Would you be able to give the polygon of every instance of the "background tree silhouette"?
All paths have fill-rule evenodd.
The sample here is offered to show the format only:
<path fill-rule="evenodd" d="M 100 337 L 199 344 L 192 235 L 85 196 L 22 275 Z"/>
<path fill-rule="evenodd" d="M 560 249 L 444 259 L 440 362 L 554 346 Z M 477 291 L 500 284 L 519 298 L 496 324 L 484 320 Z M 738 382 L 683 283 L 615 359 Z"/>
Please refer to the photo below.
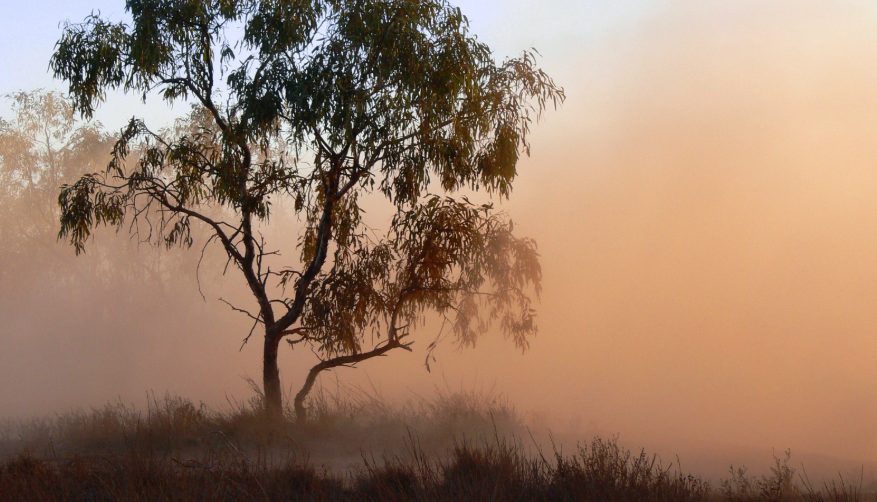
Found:
<path fill-rule="evenodd" d="M 88 117 L 110 88 L 139 93 L 146 99 L 155 91 L 170 103 L 181 99 L 193 101 L 193 112 L 174 128 L 159 131 L 134 118 L 121 133 L 106 170 L 84 176 L 61 191 L 61 234 L 81 252 L 95 225 L 131 223 L 133 230 L 170 245 L 192 245 L 192 222 L 206 226 L 245 279 L 256 305 L 242 309 L 262 331 L 264 403 L 269 414 L 279 416 L 283 410 L 277 354 L 283 338 L 293 346 L 310 345 L 321 357 L 295 399 L 296 417 L 305 418 L 304 401 L 318 374 L 325 369 L 355 364 L 397 349 L 410 349 L 409 331 L 433 311 L 451 322 L 458 344 L 469 345 L 495 322 L 522 349 L 536 330 L 530 296 L 539 291 L 540 271 L 535 242 L 514 236 L 512 222 L 503 214 L 455 194 L 464 189 L 509 197 L 520 154 L 530 152 L 526 134 L 545 108 L 563 101 L 564 93 L 537 65 L 532 53 L 496 64 L 488 47 L 471 35 L 463 13 L 443 0 L 128 0 L 131 25 L 90 17 L 81 24 L 67 24 L 50 64 L 56 76 L 67 81 L 76 109 Z M 297 259 L 282 262 L 257 229 L 269 220 L 274 202 L 287 198 L 305 224 L 297 245 Z M 387 232 L 381 237 L 363 222 L 360 201 L 365 195 L 382 196 L 396 208 Z"/>
<path fill-rule="evenodd" d="M 59 186 L 73 182 L 85 171 L 99 169 L 107 164 L 115 139 L 104 131 L 99 122 L 85 123 L 77 119 L 70 101 L 62 93 L 39 90 L 27 92 L 21 91 L 5 96 L 11 111 L 8 122 L 0 119 L 0 199 L 4 202 L 0 215 L 0 283 L 10 286 L 0 291 L 5 305 L 25 300 L 24 290 L 33 290 L 35 295 L 49 283 L 54 291 L 64 290 L 68 295 L 82 294 L 82 289 L 101 285 L 113 290 L 117 300 L 121 301 L 124 291 L 134 284 L 161 283 L 165 274 L 178 274 L 177 267 L 182 265 L 169 256 L 137 254 L 136 243 L 120 242 L 113 246 L 106 242 L 94 249 L 95 259 L 75 263 L 56 241 L 60 212 L 57 201 Z"/>
<path fill-rule="evenodd" d="M 58 93 L 34 91 L 16 93 L 5 96 L 10 104 L 12 113 L 9 121 L 0 120 L 0 198 L 5 209 L 0 213 L 0 252 L 5 263 L 23 255 L 40 256 L 42 251 L 53 247 L 59 214 L 56 199 L 59 185 L 73 181 L 86 169 L 94 169 L 105 163 L 113 140 L 102 131 L 99 124 L 78 124 L 70 102 Z M 34 268 L 44 269 L 49 263 L 37 263 Z M 3 269 L 7 274 L 14 271 Z"/>

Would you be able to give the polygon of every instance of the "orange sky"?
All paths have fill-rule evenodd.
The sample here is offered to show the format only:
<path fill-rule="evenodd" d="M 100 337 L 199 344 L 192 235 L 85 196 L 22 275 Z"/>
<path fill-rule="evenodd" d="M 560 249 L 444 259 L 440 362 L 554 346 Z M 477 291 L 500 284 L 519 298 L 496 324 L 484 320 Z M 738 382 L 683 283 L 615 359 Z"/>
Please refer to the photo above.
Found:
<path fill-rule="evenodd" d="M 875 460 L 877 441 L 877 307 L 877 67 L 874 7 L 846 2 L 776 2 L 766 9 L 761 2 L 675 2 L 643 21 L 629 37 L 584 51 L 567 107 L 537 132 L 535 156 L 527 163 L 515 201 L 509 206 L 543 249 L 546 280 L 541 317 L 544 334 L 506 384 L 529 397 L 541 410 L 561 401 L 603 429 L 649 435 L 800 448 Z M 541 385 L 524 375 L 538 375 L 547 385 Z"/>

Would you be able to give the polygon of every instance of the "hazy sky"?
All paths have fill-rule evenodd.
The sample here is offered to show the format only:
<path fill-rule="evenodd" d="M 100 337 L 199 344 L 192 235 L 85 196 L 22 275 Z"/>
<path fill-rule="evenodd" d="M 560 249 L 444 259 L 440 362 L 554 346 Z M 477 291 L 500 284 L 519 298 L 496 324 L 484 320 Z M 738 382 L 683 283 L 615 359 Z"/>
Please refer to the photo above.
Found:
<path fill-rule="evenodd" d="M 449 347 L 440 354 L 440 371 L 429 375 L 422 369 L 423 353 L 404 354 L 340 374 L 346 380 L 364 381 L 364 375 L 391 395 L 428 391 L 431 385 L 495 386 L 522 410 L 578 429 L 635 438 L 642 443 L 688 445 L 725 444 L 815 452 L 877 462 L 877 106 L 877 11 L 871 2 L 778 0 L 602 1 L 470 0 L 458 3 L 471 19 L 473 30 L 503 57 L 534 46 L 543 55 L 542 66 L 567 89 L 568 103 L 534 130 L 532 158 L 523 162 L 512 200 L 505 204 L 520 230 L 539 241 L 546 278 L 539 316 L 541 332 L 523 357 L 511 344 L 486 338 L 477 349 L 457 354 Z M 45 72 L 62 20 L 78 21 L 93 8 L 118 19 L 124 11 L 119 1 L 52 1 L 18 2 L 0 18 L 0 91 L 60 87 Z M 185 384 L 182 390 L 218 396 L 242 373 L 258 375 L 258 350 L 242 355 L 234 350 L 239 333 L 226 333 L 213 352 L 238 365 L 215 372 L 232 374 L 217 384 Z M 131 99 L 114 98 L 96 117 L 115 128 L 134 113 L 159 121 L 173 116 L 157 106 L 144 109 Z M 147 368 L 137 368 L 123 390 L 101 387 L 107 398 L 168 383 Z M 284 384 L 294 386 L 304 372 L 287 353 L 284 358 Z M 406 388 L 393 386 L 399 371 L 406 372 Z M 0 395 L 0 406 L 16 404 L 14 398 Z"/>

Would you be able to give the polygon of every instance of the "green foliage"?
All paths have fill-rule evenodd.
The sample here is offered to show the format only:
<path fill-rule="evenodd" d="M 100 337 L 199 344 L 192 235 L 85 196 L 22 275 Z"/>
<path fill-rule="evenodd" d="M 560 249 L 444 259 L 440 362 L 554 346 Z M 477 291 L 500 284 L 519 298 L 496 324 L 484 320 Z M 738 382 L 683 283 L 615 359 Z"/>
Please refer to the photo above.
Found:
<path fill-rule="evenodd" d="M 168 245 L 192 245 L 190 225 L 197 221 L 207 226 L 245 277 L 259 307 L 251 316 L 264 326 L 267 345 L 293 334 L 326 356 L 363 354 L 361 345 L 370 332 L 401 348 L 400 339 L 431 310 L 451 319 L 458 343 L 469 346 L 495 320 L 520 348 L 536 329 L 528 290 L 538 292 L 540 274 L 534 242 L 514 237 L 509 220 L 489 207 L 447 197 L 462 188 L 508 198 L 521 154 L 530 152 L 527 137 L 531 125 L 548 105 L 558 106 L 565 95 L 537 65 L 532 53 L 497 64 L 486 46 L 469 33 L 467 18 L 444 0 L 269 0 L 128 0 L 131 25 L 89 17 L 81 24 L 67 26 L 50 64 L 56 76 L 68 81 L 75 108 L 88 117 L 110 88 L 147 94 L 154 91 L 171 103 L 182 99 L 194 103 L 191 114 L 168 130 L 153 131 L 136 118 L 121 132 L 107 170 L 88 175 L 61 190 L 61 234 L 81 252 L 95 225 L 121 225 L 128 219 Z M 299 242 L 299 263 L 270 266 L 273 254 L 253 226 L 269 220 L 274 203 L 287 198 L 307 226 Z M 381 195 L 397 208 L 387 236 L 374 240 L 363 223 L 360 198 Z M 145 221 L 143 214 L 158 214 L 161 218 Z M 243 33 L 239 40 L 228 39 L 228 33 Z"/>

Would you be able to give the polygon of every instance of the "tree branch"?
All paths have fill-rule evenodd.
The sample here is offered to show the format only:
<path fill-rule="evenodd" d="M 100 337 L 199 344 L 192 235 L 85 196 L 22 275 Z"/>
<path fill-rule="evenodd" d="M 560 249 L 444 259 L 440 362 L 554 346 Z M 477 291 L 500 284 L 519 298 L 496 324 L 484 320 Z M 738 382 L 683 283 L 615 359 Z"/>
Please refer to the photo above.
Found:
<path fill-rule="evenodd" d="M 384 345 L 367 352 L 337 357 L 325 360 L 314 366 L 309 372 L 304 385 L 297 394 L 294 401 L 294 405 L 296 412 L 296 419 L 300 421 L 305 420 L 305 414 L 304 401 L 306 397 L 312 389 L 317 377 L 322 371 L 343 366 L 349 367 L 366 360 L 376 357 L 383 356 L 391 350 L 400 348 L 411 352 L 410 344 L 402 344 L 399 339 L 390 339 Z"/>

